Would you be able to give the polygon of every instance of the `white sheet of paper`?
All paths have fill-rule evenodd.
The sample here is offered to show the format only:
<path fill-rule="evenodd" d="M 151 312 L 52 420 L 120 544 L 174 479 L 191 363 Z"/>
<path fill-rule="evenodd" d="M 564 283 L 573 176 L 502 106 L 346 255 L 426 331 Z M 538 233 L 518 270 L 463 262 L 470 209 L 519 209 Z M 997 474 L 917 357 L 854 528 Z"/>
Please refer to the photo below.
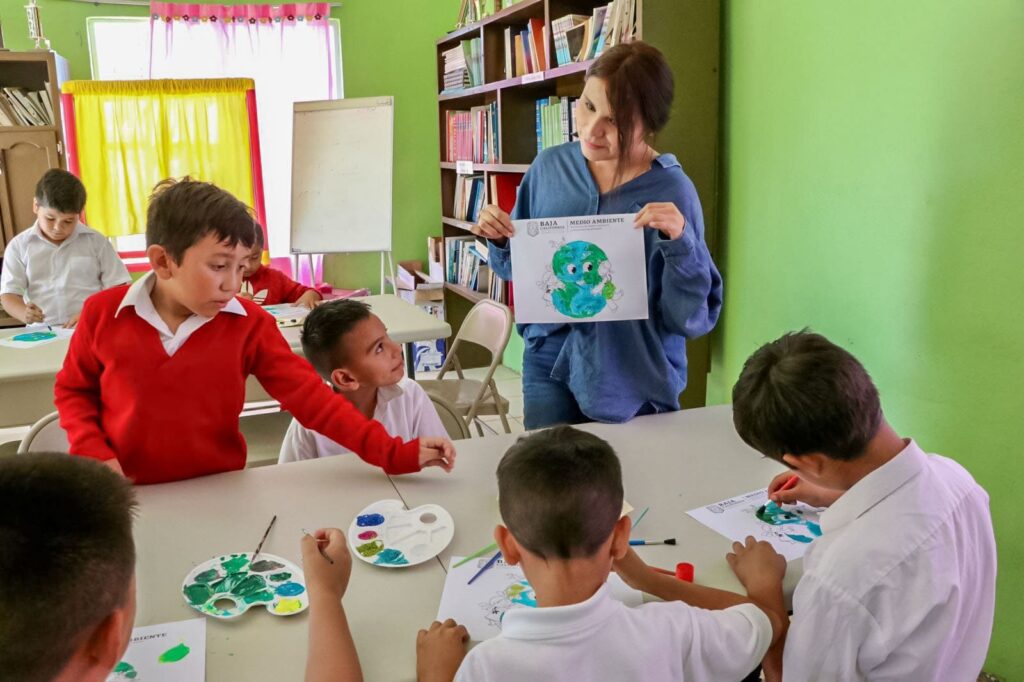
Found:
<path fill-rule="evenodd" d="M 510 241 L 515 298 L 515 318 L 517 323 L 588 322 L 641 319 L 648 318 L 648 301 L 643 229 L 633 228 L 634 213 L 512 221 L 516 232 Z"/>
<path fill-rule="evenodd" d="M 205 682 L 206 642 L 206 618 L 197 618 L 188 620 L 134 628 L 128 648 L 121 661 L 108 678 L 106 682 L 125 682 L 131 680 L 138 682 Z"/>
<path fill-rule="evenodd" d="M 264 306 L 264 310 L 274 316 L 279 326 L 283 327 L 290 326 L 297 326 L 303 323 L 306 316 L 310 313 L 310 309 L 301 306 L 297 306 L 290 304 L 273 304 L 275 305 Z"/>
<path fill-rule="evenodd" d="M 33 348 L 48 344 L 58 340 L 71 338 L 75 328 L 67 329 L 62 326 L 49 327 L 42 324 L 27 325 L 25 330 L 11 336 L 0 339 L 0 345 L 22 349 Z M 46 338 L 19 340 L 14 337 L 34 336 L 43 334 Z"/>
<path fill-rule="evenodd" d="M 472 640 L 481 641 L 499 635 L 501 619 L 506 611 L 516 608 L 535 608 L 536 604 L 534 593 L 519 566 L 510 566 L 500 559 L 471 585 L 467 584 L 476 572 L 489 560 L 491 556 L 482 556 L 456 568 L 451 568 L 464 557 L 452 555 L 441 599 L 437 619 L 442 622 L 449 618 L 466 627 Z M 626 585 L 616 573 L 610 573 L 608 581 L 611 596 L 631 607 L 643 604 L 643 594 Z"/>
<path fill-rule="evenodd" d="M 688 515 L 711 529 L 732 540 L 743 542 L 748 536 L 767 541 L 789 561 L 803 556 L 813 540 L 821 534 L 819 522 L 820 509 L 801 504 L 780 507 L 785 514 L 777 515 L 775 524 L 766 523 L 756 516 L 757 510 L 768 502 L 767 489 L 760 489 L 689 511 Z"/>

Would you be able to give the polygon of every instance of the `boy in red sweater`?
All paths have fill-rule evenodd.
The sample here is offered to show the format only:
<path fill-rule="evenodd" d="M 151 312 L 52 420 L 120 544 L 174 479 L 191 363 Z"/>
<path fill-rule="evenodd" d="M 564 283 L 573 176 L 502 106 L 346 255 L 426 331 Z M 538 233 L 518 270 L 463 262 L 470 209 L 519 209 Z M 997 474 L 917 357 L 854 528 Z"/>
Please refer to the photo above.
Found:
<path fill-rule="evenodd" d="M 62 369 L 57 376 L 54 399 L 73 454 L 100 459 L 138 483 L 159 483 L 244 468 L 247 447 L 238 427 L 247 378 L 251 373 L 300 423 L 338 442 L 389 473 L 411 473 L 431 464 L 449 469 L 456 453 L 445 438 L 424 438 L 406 443 L 389 436 L 379 423 L 365 418 L 349 401 L 326 386 L 306 360 L 292 352 L 272 317 L 255 304 L 235 297 L 241 282 L 243 263 L 254 242 L 253 221 L 246 205 L 216 186 L 187 179 L 160 183 L 151 199 L 147 217 L 147 254 L 154 270 L 130 286 L 113 287 L 87 299 Z"/>
<path fill-rule="evenodd" d="M 244 260 L 243 281 L 239 295 L 260 305 L 271 305 L 288 303 L 312 309 L 323 297 L 316 291 L 292 280 L 280 271 L 262 265 L 262 255 L 264 247 L 263 229 L 259 224 L 255 224 L 255 242 Z"/>

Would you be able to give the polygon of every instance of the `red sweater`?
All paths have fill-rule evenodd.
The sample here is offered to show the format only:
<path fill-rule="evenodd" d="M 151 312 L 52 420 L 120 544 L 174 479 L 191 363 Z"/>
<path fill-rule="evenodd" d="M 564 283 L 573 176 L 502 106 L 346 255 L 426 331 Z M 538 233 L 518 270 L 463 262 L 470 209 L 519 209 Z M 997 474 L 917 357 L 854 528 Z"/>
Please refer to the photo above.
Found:
<path fill-rule="evenodd" d="M 263 265 L 249 278 L 243 280 L 251 286 L 254 302 L 260 305 L 272 305 L 284 303 L 294 303 L 310 288 L 292 280 L 283 273 L 275 269 Z"/>
<path fill-rule="evenodd" d="M 271 316 L 250 301 L 242 300 L 247 316 L 222 313 L 195 331 L 172 357 L 167 355 L 158 332 L 129 306 L 114 316 L 128 288 L 125 284 L 96 294 L 86 300 L 63 367 L 56 377 L 55 402 L 73 454 L 108 460 L 117 457 L 126 475 L 137 483 L 158 483 L 241 469 L 246 464 L 246 444 L 239 430 L 239 416 L 243 406 L 246 380 L 251 373 L 303 425 L 332 439 L 389 473 L 418 472 L 418 440 L 405 443 L 388 435 L 381 423 L 366 419 L 346 398 L 331 391 L 306 361 L 291 350 Z"/>

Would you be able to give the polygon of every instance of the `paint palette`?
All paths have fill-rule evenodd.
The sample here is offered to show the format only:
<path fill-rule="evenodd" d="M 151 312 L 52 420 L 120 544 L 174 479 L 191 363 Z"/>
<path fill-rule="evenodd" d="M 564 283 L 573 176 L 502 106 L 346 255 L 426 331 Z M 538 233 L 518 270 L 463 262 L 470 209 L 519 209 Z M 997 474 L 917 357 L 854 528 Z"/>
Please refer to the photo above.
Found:
<path fill-rule="evenodd" d="M 247 552 L 220 555 L 198 565 L 189 572 L 182 585 L 182 593 L 188 605 L 202 614 L 225 620 L 238 617 L 254 606 L 263 606 L 274 616 L 286 616 L 304 611 L 309 605 L 303 571 L 288 559 L 261 552 L 255 563 L 251 563 L 252 554 Z"/>
<path fill-rule="evenodd" d="M 450 514 L 439 505 L 427 504 L 408 511 L 400 500 L 381 500 L 370 505 L 361 511 L 353 521 L 348 531 L 348 540 L 354 555 L 368 563 L 389 568 L 412 566 L 428 560 L 438 555 L 451 541 L 454 535 L 454 522 Z"/>

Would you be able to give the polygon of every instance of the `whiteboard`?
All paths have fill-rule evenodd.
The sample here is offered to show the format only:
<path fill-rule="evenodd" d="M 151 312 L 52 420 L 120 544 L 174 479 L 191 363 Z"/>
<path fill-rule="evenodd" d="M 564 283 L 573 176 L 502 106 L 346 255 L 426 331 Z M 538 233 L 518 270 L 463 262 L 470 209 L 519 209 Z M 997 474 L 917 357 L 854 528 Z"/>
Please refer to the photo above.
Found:
<path fill-rule="evenodd" d="M 387 252 L 391 250 L 392 226 L 393 121 L 394 102 L 392 97 L 365 98 L 295 103 L 293 113 L 292 193 L 291 216 L 291 253 Z"/>

